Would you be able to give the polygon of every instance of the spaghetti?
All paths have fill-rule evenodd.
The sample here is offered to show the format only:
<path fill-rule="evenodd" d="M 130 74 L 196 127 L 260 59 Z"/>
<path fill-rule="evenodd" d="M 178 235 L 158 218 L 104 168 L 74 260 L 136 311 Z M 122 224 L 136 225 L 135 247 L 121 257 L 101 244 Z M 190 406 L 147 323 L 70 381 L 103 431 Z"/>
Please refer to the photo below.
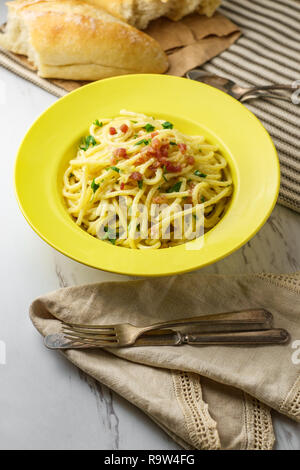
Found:
<path fill-rule="evenodd" d="M 204 137 L 184 135 L 175 128 L 171 122 L 156 119 L 145 115 L 123 110 L 118 117 L 111 119 L 98 119 L 90 126 L 89 135 L 82 140 L 75 158 L 71 160 L 63 178 L 63 194 L 69 212 L 76 222 L 90 234 L 117 245 L 130 248 L 147 249 L 165 248 L 183 243 L 191 239 L 191 234 L 197 221 L 196 211 L 199 204 L 203 208 L 204 230 L 208 231 L 218 223 L 226 210 L 233 188 L 231 175 L 226 160 L 217 147 L 206 142 Z M 175 222 L 187 220 L 190 215 L 189 229 L 180 237 L 176 237 Z M 152 209 L 155 205 L 162 208 L 154 214 Z M 153 213 L 154 224 L 149 221 L 149 213 Z"/>

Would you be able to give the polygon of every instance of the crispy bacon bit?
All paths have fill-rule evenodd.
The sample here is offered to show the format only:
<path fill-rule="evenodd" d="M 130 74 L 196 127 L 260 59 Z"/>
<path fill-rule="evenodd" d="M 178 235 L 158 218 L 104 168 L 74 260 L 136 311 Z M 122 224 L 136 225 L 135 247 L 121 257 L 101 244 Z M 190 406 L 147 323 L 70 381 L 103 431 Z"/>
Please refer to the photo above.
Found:
<path fill-rule="evenodd" d="M 167 161 L 165 165 L 166 167 L 167 172 L 176 173 L 181 171 L 182 169 L 181 165 L 175 165 L 172 163 L 168 161 Z"/>
<path fill-rule="evenodd" d="M 134 165 L 136 166 L 144 163 L 150 159 L 151 157 L 151 155 L 148 155 L 148 152 L 146 153 L 141 154 L 139 158 L 135 161 Z"/>
<path fill-rule="evenodd" d="M 154 132 L 152 132 L 151 135 L 152 138 L 156 137 L 159 133 L 156 131 Z"/>
<path fill-rule="evenodd" d="M 187 158 L 187 162 L 189 165 L 193 165 L 195 162 L 195 160 L 193 156 L 188 156 Z"/>
<path fill-rule="evenodd" d="M 160 153 L 162 157 L 168 157 L 169 144 L 168 143 L 166 144 L 161 145 L 160 149 Z"/>
<path fill-rule="evenodd" d="M 114 135 L 118 133 L 117 132 L 115 128 L 114 127 L 110 127 L 109 129 L 109 133 L 110 135 Z"/>
<path fill-rule="evenodd" d="M 134 172 L 130 175 L 130 179 L 137 181 L 141 181 L 143 178 L 141 173 L 139 172 Z"/>
<path fill-rule="evenodd" d="M 120 158 L 128 158 L 127 152 L 125 148 L 119 148 L 115 149 L 113 153 L 115 157 Z"/>
<path fill-rule="evenodd" d="M 157 204 L 161 204 L 165 202 L 167 202 L 167 198 L 164 196 L 157 196 L 153 198 L 153 202 Z"/>
<path fill-rule="evenodd" d="M 150 158 L 155 157 L 157 158 L 158 153 L 159 155 L 159 150 L 153 149 L 150 145 L 147 149 L 146 155 Z"/>
<path fill-rule="evenodd" d="M 151 145 L 147 149 L 147 155 L 149 158 L 154 157 L 158 160 L 150 168 L 153 169 L 166 166 L 169 172 L 180 172 L 183 168 L 179 165 L 174 165 L 169 162 L 168 161 L 170 143 L 166 141 L 162 141 L 158 138 L 154 138 Z"/>
<path fill-rule="evenodd" d="M 187 145 L 184 143 L 179 143 L 178 146 L 182 154 L 185 154 L 187 149 Z"/>
<path fill-rule="evenodd" d="M 168 161 L 166 158 L 161 158 L 158 160 L 160 164 L 160 167 L 166 167 L 169 162 Z"/>
<path fill-rule="evenodd" d="M 192 204 L 193 200 L 192 201 L 192 197 L 188 197 L 183 201 L 187 204 Z"/>
<path fill-rule="evenodd" d="M 117 163 L 117 158 L 115 156 L 111 156 L 110 159 L 111 164 L 114 165 Z"/>
<path fill-rule="evenodd" d="M 126 133 L 128 130 L 129 129 L 127 125 L 126 124 L 122 124 L 124 125 L 121 125 L 120 130 L 124 133 Z"/>
<path fill-rule="evenodd" d="M 152 141 L 152 148 L 156 150 L 160 148 L 161 147 L 161 143 L 160 139 L 156 138 L 155 137 Z"/>
<path fill-rule="evenodd" d="M 151 170 L 156 170 L 159 166 L 160 168 L 161 163 L 159 161 L 155 161 L 149 168 Z"/>
<path fill-rule="evenodd" d="M 193 189 L 196 185 L 196 183 L 192 182 L 190 183 L 189 184 L 188 190 L 190 194 L 191 193 L 193 192 Z"/>
<path fill-rule="evenodd" d="M 124 190 L 125 186 L 125 184 L 123 181 L 120 185 L 120 189 L 123 190 Z"/>

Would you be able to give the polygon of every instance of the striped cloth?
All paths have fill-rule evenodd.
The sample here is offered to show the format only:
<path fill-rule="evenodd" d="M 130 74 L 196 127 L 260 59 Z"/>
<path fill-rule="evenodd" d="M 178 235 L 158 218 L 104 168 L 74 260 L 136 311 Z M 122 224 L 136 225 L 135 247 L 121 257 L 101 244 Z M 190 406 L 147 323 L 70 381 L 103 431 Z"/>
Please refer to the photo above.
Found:
<path fill-rule="evenodd" d="M 223 0 L 220 12 L 229 18 L 241 28 L 243 34 L 239 40 L 227 50 L 201 67 L 205 70 L 224 76 L 246 86 L 257 85 L 266 85 L 274 83 L 290 84 L 296 80 L 300 80 L 300 0 Z M 271 135 L 278 151 L 281 165 L 281 186 L 278 202 L 299 212 L 300 211 L 300 105 L 290 104 L 286 102 L 260 99 L 245 104 L 262 122 Z"/>

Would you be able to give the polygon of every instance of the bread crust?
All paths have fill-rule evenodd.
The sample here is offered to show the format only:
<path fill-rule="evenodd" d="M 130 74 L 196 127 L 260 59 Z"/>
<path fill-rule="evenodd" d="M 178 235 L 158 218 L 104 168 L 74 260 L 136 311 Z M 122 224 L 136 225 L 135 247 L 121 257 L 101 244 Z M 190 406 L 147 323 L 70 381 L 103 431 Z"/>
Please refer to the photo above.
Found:
<path fill-rule="evenodd" d="M 63 78 L 77 80 L 95 80 L 109 76 L 130 73 L 164 73 L 169 65 L 166 56 L 156 41 L 150 37 L 104 11 L 79 0 L 16 0 L 8 3 L 9 10 L 8 31 L 9 36 L 9 21 L 18 21 L 17 29 L 26 29 L 28 40 L 27 54 L 37 67 L 40 76 L 50 78 Z M 16 53 L 24 53 L 24 47 L 11 37 L 12 43 L 6 38 L 6 47 Z"/>
<path fill-rule="evenodd" d="M 162 16 L 165 16 L 175 21 L 177 21 L 189 14 L 195 12 L 209 16 L 211 16 L 220 4 L 222 0 L 85 0 L 89 3 L 97 6 L 103 8 L 110 13 L 122 19 L 132 25 L 140 29 L 145 29 L 151 21 Z"/>

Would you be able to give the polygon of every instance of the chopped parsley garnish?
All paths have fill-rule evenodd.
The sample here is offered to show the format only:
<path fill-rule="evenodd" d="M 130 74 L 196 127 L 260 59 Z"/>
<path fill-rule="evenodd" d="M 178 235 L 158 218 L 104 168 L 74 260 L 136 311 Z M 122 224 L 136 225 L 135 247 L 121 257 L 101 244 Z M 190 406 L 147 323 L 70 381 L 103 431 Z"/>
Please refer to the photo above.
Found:
<path fill-rule="evenodd" d="M 116 241 L 116 238 L 111 238 L 117 235 L 116 234 L 116 233 L 108 228 L 108 226 L 105 226 L 104 229 L 105 234 L 104 235 L 102 238 L 102 240 L 107 240 L 114 245 L 115 245 Z"/>
<path fill-rule="evenodd" d="M 149 141 L 151 140 L 143 139 L 134 144 L 136 145 L 140 145 L 144 144 L 147 145 L 151 142 Z"/>
<path fill-rule="evenodd" d="M 172 141 L 168 142 L 171 144 L 169 145 L 176 146 L 177 144 L 177 143 Z"/>
<path fill-rule="evenodd" d="M 69 176 L 71 177 L 74 177 L 74 174 L 72 173 L 71 172 Z"/>
<path fill-rule="evenodd" d="M 103 125 L 103 124 L 101 121 L 100 123 L 98 119 L 96 119 L 93 124 L 98 127 L 102 127 Z"/>
<path fill-rule="evenodd" d="M 94 194 L 100 186 L 100 184 L 95 183 L 95 179 L 93 179 L 91 186 L 91 188 L 93 192 Z"/>
<path fill-rule="evenodd" d="M 164 164 L 163 169 L 163 177 L 166 182 L 168 181 L 166 177 L 165 178 L 165 173 L 167 173 L 166 167 Z"/>
<path fill-rule="evenodd" d="M 90 145 L 94 146 L 98 144 L 97 143 L 95 139 L 92 135 L 89 135 L 82 139 L 80 147 L 80 149 L 86 151 L 90 146 Z"/>
<path fill-rule="evenodd" d="M 133 120 L 130 121 L 135 124 L 137 123 L 137 121 Z"/>
<path fill-rule="evenodd" d="M 194 173 L 194 175 L 197 175 L 195 176 L 206 178 L 207 175 L 203 173 L 202 173 L 198 170 L 197 169 Z"/>
<path fill-rule="evenodd" d="M 121 171 L 118 167 L 112 166 L 107 168 L 106 167 L 106 171 L 112 170 L 116 172 L 120 173 Z"/>
<path fill-rule="evenodd" d="M 205 201 L 205 197 L 203 195 L 201 198 L 201 202 L 204 203 Z"/>
<path fill-rule="evenodd" d="M 138 185 L 139 189 L 142 189 L 143 187 L 143 182 L 141 179 L 139 182 L 138 180 Z"/>
<path fill-rule="evenodd" d="M 166 192 L 169 193 L 175 192 L 179 192 L 182 184 L 181 180 L 180 182 L 175 183 L 175 185 L 169 188 L 168 188 Z"/>
<path fill-rule="evenodd" d="M 173 129 L 173 127 L 174 127 L 172 123 L 168 121 L 167 121 L 163 123 L 162 122 L 162 127 L 165 129 Z"/>
<path fill-rule="evenodd" d="M 143 127 L 147 132 L 151 132 L 155 130 L 155 127 L 152 125 L 148 123 Z"/>

